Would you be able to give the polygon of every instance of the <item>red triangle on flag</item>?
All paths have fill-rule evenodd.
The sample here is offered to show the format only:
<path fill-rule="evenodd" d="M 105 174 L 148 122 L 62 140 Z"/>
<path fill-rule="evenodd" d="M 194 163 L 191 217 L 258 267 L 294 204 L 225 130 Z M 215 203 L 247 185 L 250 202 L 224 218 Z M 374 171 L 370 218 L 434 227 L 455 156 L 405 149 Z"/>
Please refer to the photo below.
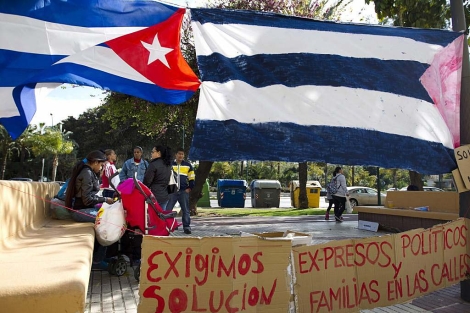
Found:
<path fill-rule="evenodd" d="M 200 82 L 198 78 L 184 59 L 180 49 L 180 30 L 183 18 L 185 13 L 185 9 L 179 9 L 169 18 L 163 22 L 136 32 L 105 42 L 118 56 L 138 72 L 157 85 L 166 89 L 195 91 L 199 88 Z M 152 47 L 158 49 L 155 54 L 150 52 Z M 154 58 L 157 54 L 158 58 Z"/>

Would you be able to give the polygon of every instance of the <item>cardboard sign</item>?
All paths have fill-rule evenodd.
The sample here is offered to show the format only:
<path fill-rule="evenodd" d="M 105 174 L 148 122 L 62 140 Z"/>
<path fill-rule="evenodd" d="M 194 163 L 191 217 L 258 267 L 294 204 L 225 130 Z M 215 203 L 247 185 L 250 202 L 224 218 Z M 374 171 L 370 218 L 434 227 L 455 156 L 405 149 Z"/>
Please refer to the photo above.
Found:
<path fill-rule="evenodd" d="M 143 236 L 139 312 L 165 313 L 202 312 L 212 313 L 245 312 L 305 313 L 318 312 L 352 312 L 402 303 L 464 280 L 470 272 L 470 255 L 467 251 L 470 220 L 461 218 L 455 221 L 428 229 L 418 229 L 393 235 L 336 241 L 310 246 L 305 245 L 293 246 L 289 240 L 252 236 L 244 237 L 210 237 L 204 238 Z"/>
<path fill-rule="evenodd" d="M 465 192 L 470 190 L 470 189 L 466 188 L 460 172 L 459 169 L 456 169 L 452 171 L 454 182 L 458 192 L 460 193 Z"/>
<path fill-rule="evenodd" d="M 465 186 L 468 189 L 470 189 L 470 145 L 465 145 L 454 149 L 454 152 L 458 167 L 459 170 Z"/>
<path fill-rule="evenodd" d="M 466 273 L 470 272 L 470 256 L 467 252 L 467 239 L 470 222 L 465 219 L 459 219 L 453 222 L 427 229 L 420 229 L 388 236 L 364 238 L 366 239 L 335 241 L 320 245 L 293 247 L 293 258 L 295 273 L 295 294 L 298 312 L 356 312 L 360 310 L 399 304 L 466 279 Z"/>
<path fill-rule="evenodd" d="M 291 277 L 289 268 L 290 264 L 291 242 L 286 240 L 264 240 L 255 236 L 251 237 L 217 237 L 199 238 L 177 237 L 158 237 L 144 236 L 142 248 L 142 256 L 139 312 L 157 313 L 206 312 L 269 312 L 287 313 L 291 304 Z"/>

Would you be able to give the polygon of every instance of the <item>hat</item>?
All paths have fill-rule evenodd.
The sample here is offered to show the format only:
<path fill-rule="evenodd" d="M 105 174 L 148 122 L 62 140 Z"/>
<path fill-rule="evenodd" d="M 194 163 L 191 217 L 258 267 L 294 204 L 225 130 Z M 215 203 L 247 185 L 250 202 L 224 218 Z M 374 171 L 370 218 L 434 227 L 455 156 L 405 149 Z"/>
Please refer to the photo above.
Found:
<path fill-rule="evenodd" d="M 107 159 L 105 155 L 102 151 L 98 150 L 93 150 L 95 151 L 90 152 L 86 157 L 87 160 L 92 162 L 95 161 L 101 162 L 105 162 Z"/>

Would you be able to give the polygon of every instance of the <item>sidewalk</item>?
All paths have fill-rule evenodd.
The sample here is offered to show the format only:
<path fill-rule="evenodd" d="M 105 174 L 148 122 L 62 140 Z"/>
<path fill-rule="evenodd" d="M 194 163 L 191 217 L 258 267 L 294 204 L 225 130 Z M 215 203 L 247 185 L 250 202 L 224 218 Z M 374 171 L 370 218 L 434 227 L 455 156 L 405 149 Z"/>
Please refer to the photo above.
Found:
<path fill-rule="evenodd" d="M 387 233 L 375 233 L 358 229 L 357 215 L 344 215 L 345 222 L 336 224 L 333 220 L 325 221 L 323 216 L 277 217 L 250 217 L 232 218 L 224 217 L 192 218 L 192 237 L 208 237 L 226 235 L 238 236 L 242 232 L 262 232 L 290 230 L 312 234 L 314 244 L 324 243 L 333 240 L 352 238 L 361 238 L 382 235 Z M 100 312 L 111 313 L 136 313 L 139 299 L 139 284 L 134 278 L 132 268 L 128 268 L 127 273 L 120 277 L 112 276 L 107 272 L 91 271 L 87 300 L 86 313 L 96 313 Z M 432 312 L 445 313 L 451 313 L 470 312 L 470 304 L 460 299 L 460 283 L 413 300 L 408 303 L 370 310 L 363 310 L 364 313 Z M 174 236 L 186 236 L 181 230 L 174 232 Z"/>

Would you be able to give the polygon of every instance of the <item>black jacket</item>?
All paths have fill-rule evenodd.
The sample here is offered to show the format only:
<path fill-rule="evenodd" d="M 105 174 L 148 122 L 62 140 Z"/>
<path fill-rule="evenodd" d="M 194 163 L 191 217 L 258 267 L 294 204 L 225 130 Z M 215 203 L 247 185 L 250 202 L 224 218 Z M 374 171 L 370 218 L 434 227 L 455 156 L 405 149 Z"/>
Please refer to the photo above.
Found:
<path fill-rule="evenodd" d="M 100 190 L 99 178 L 92 170 L 90 167 L 85 165 L 79 174 L 76 179 L 75 186 L 75 197 L 73 205 L 73 208 L 77 210 L 94 207 L 96 204 L 105 202 L 105 197 L 99 197 L 97 194 Z"/>
<path fill-rule="evenodd" d="M 170 177 L 171 166 L 165 165 L 163 160 L 161 158 L 157 158 L 150 161 L 148 168 L 145 173 L 143 183 L 151 190 L 153 194 L 156 198 L 159 203 L 165 202 L 169 199 L 167 187 L 169 183 Z"/>

